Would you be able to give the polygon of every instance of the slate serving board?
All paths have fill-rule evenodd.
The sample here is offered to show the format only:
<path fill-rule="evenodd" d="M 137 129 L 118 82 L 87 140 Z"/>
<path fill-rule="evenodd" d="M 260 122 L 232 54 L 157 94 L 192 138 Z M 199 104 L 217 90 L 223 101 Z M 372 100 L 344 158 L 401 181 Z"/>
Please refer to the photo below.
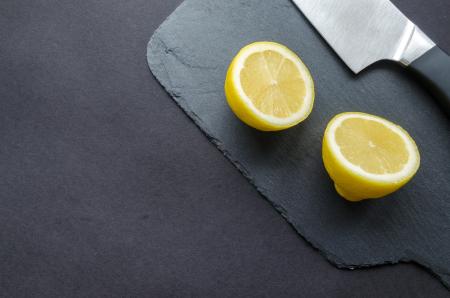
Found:
<path fill-rule="evenodd" d="M 355 77 L 345 66 L 289 0 L 186 0 L 156 31 L 149 42 L 147 56 L 151 71 L 172 97 L 209 138 L 298 232 L 336 266 L 349 269 L 401 262 L 415 262 L 430 270 L 449 288 L 450 284 L 450 162 L 449 121 L 430 96 L 400 67 L 387 63 L 379 63 Z M 323 167 L 321 156 L 321 141 L 326 124 L 336 114 L 345 111 L 360 111 L 378 115 L 398 123 L 410 133 L 418 144 L 422 161 L 418 174 L 405 188 L 385 199 L 355 203 L 346 202 L 337 195 Z M 269 40 L 283 43 L 300 55 L 312 72 L 316 87 L 316 103 L 311 116 L 303 123 L 284 132 L 270 133 L 259 132 L 244 125 L 233 115 L 226 103 L 223 90 L 223 83 L 228 65 L 239 49 L 248 43 L 261 40 Z"/>

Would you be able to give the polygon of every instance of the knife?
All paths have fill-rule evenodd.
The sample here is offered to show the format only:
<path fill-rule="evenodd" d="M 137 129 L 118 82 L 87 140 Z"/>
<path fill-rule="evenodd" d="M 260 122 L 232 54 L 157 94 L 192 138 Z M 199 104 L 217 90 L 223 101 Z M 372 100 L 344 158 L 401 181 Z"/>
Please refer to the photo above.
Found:
<path fill-rule="evenodd" d="M 450 116 L 450 57 L 442 50 L 399 10 L 388 0 L 292 0 L 296 5 L 349 68 L 356 74 L 375 62 L 382 60 L 391 60 L 399 63 L 416 74 L 418 78 L 442 106 L 445 112 Z"/>

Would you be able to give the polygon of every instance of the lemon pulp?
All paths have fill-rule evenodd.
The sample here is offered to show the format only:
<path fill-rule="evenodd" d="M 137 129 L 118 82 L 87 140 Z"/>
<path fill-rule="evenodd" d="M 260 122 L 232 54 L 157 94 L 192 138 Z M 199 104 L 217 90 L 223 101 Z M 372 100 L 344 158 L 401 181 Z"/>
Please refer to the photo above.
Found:
<path fill-rule="evenodd" d="M 241 83 L 243 90 L 258 110 L 265 114 L 283 118 L 287 117 L 299 110 L 302 104 L 306 92 L 304 82 L 299 71 L 292 62 L 276 52 L 270 50 L 264 52 L 252 54 L 248 57 L 240 74 Z"/>
<path fill-rule="evenodd" d="M 379 174 L 396 173 L 402 170 L 409 158 L 409 154 L 401 137 L 396 133 L 382 124 L 372 120 L 357 118 L 350 118 L 343 121 L 340 126 L 336 129 L 335 136 L 336 142 L 345 158 L 350 162 L 368 173 Z"/>

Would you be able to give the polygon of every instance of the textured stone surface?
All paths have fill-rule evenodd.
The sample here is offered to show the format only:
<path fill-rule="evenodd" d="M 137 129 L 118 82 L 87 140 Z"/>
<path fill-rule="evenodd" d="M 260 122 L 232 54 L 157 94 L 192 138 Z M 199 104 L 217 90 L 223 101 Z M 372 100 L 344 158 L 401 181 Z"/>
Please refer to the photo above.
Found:
<path fill-rule="evenodd" d="M 329 260 L 339 267 L 354 268 L 401 262 L 416 262 L 432 271 L 446 286 L 450 287 L 450 188 L 448 182 L 450 176 L 449 121 L 430 97 L 402 68 L 386 63 L 377 64 L 356 77 L 351 73 L 288 0 L 263 1 L 255 0 L 236 1 L 202 0 L 187 0 L 166 20 L 153 36 L 148 46 L 148 62 L 152 72 L 173 98 L 215 144 L 297 231 Z M 385 199 L 354 204 L 346 202 L 337 196 L 321 162 L 321 140 L 325 126 L 332 116 L 342 111 L 360 111 L 379 115 L 400 124 L 414 137 L 421 152 L 422 164 L 417 176 L 402 190 Z M 227 106 L 223 92 L 223 82 L 229 61 L 242 46 L 257 40 L 272 40 L 285 44 L 299 54 L 312 72 L 316 86 L 316 105 L 307 121 L 292 129 L 278 133 L 262 133 L 247 127 L 236 119 Z"/>

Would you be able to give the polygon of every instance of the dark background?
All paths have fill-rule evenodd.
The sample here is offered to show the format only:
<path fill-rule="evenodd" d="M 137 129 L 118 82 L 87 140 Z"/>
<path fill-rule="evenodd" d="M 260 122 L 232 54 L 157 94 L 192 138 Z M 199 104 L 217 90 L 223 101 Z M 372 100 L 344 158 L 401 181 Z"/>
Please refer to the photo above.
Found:
<path fill-rule="evenodd" d="M 302 239 L 256 191 L 205 137 L 174 103 L 153 78 L 146 63 L 146 45 L 153 32 L 181 1 L 131 0 L 50 1 L 46 0 L 0 0 L 0 295 L 4 297 L 199 297 L 292 297 L 296 296 L 361 297 L 447 297 L 450 293 L 425 270 L 411 263 L 352 271 L 336 269 Z M 399 0 L 394 2 L 444 49 L 450 51 L 450 2 L 443 0 Z"/>

